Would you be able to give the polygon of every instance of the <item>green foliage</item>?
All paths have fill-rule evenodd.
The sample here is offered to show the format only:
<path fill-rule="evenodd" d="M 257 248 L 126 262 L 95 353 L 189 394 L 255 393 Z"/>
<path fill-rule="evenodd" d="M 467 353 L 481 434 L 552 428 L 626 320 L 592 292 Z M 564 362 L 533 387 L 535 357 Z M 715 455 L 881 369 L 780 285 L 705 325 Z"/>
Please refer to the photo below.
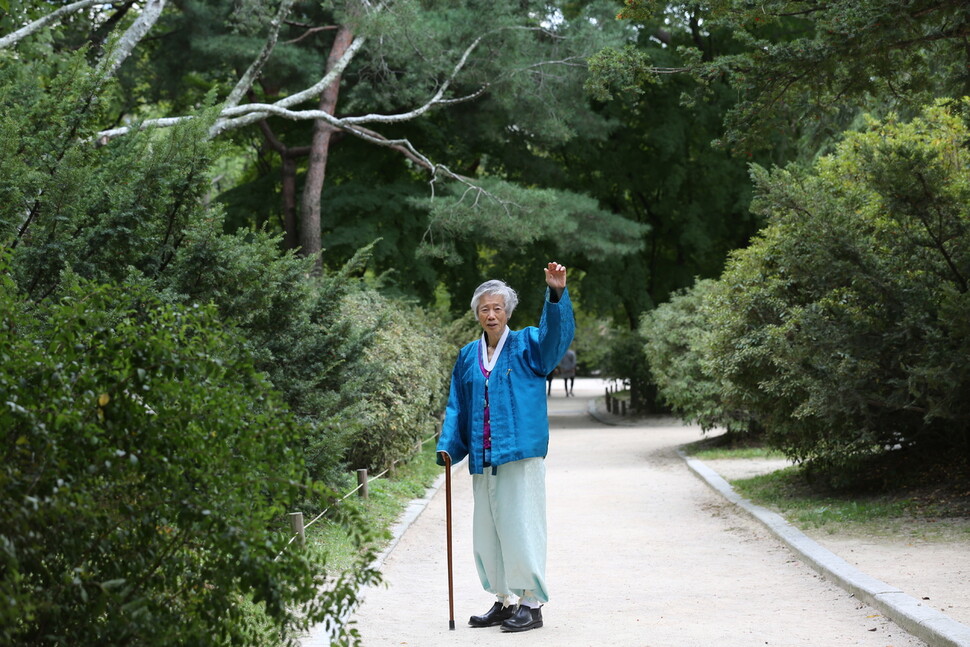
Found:
<path fill-rule="evenodd" d="M 957 359 L 970 353 L 968 278 L 970 274 L 970 203 L 968 129 L 959 112 L 939 104 L 907 124 L 894 119 L 871 123 L 867 131 L 848 135 L 835 154 L 820 160 L 810 172 L 794 167 L 776 171 L 754 170 L 759 193 L 754 207 L 771 222 L 751 246 L 734 256 L 710 308 L 712 371 L 724 381 L 723 399 L 731 406 L 751 411 L 766 427 L 769 441 L 793 458 L 842 463 L 899 446 L 919 448 L 927 452 L 965 452 L 970 444 L 970 404 L 964 396 L 970 386 L 970 367 Z"/>
<path fill-rule="evenodd" d="M 678 14 L 634 26 L 627 21 L 615 21 L 615 11 L 604 19 L 626 30 L 625 45 L 603 50 L 591 58 L 586 87 L 598 99 L 609 101 L 592 104 L 598 116 L 616 128 L 606 133 L 539 151 L 513 166 L 517 172 L 537 174 L 546 184 L 588 194 L 603 208 L 641 226 L 640 249 L 624 256 L 609 254 L 592 262 L 581 255 L 572 264 L 583 271 L 580 293 L 582 305 L 632 330 L 638 326 L 641 315 L 668 299 L 672 292 L 691 285 L 696 277 L 713 278 L 721 272 L 728 252 L 746 243 L 759 224 L 748 208 L 751 194 L 746 164 L 753 159 L 768 163 L 768 158 L 732 156 L 711 146 L 711 141 L 720 136 L 725 112 L 738 98 L 722 80 L 703 84 L 686 74 L 664 74 L 693 65 L 685 49 L 701 43 L 712 55 L 733 53 L 739 48 L 724 30 L 696 30 L 684 23 L 686 14 Z M 702 96 L 704 101 L 686 102 L 684 98 Z M 784 160 L 784 148 L 779 146 L 776 159 Z M 650 83 L 638 83 L 649 72 Z"/>
<path fill-rule="evenodd" d="M 422 105 L 447 84 L 445 99 L 455 100 L 417 119 L 379 126 L 383 135 L 411 140 L 428 157 L 472 178 L 501 183 L 502 165 L 485 162 L 487 156 L 510 146 L 537 146 L 601 134 L 606 125 L 580 100 L 585 69 L 581 59 L 606 43 L 617 43 L 619 28 L 602 20 L 604 3 L 594 3 L 570 20 L 556 20 L 557 8 L 545 2 L 506 0 L 488 3 L 403 0 L 369 11 L 357 11 L 355 3 L 297 3 L 255 91 L 270 101 L 316 81 L 333 40 L 333 30 L 307 31 L 308 26 L 343 24 L 367 41 L 342 76 L 340 95 L 341 114 L 403 113 Z M 388 277 L 388 283 L 405 294 L 430 298 L 438 282 L 453 284 L 460 270 L 438 262 L 441 256 L 473 264 L 484 244 L 475 239 L 476 232 L 495 209 L 468 210 L 456 197 L 465 187 L 438 188 L 446 182 L 436 173 L 437 185 L 430 191 L 425 173 L 413 167 L 396 151 L 378 148 L 351 137 L 338 137 L 330 152 L 322 209 L 324 264 L 336 270 L 362 245 L 380 238 L 370 262 L 376 274 L 410 265 L 415 269 Z M 234 69 L 242 69 L 246 51 L 256 54 L 261 13 L 249 2 L 185 2 L 165 16 L 167 32 L 153 44 L 151 68 L 161 81 L 151 85 L 158 97 L 129 92 L 131 102 L 165 99 L 178 106 L 183 99 L 182 82 L 190 73 L 224 92 L 221 82 Z M 556 201 L 566 208 L 555 212 L 556 223 L 566 222 L 568 233 L 584 229 L 594 258 L 638 247 L 639 228 L 603 211 L 595 202 L 560 190 L 554 198 L 529 178 L 499 192 L 501 200 L 519 200 L 531 217 L 514 217 L 528 232 L 522 239 L 505 227 L 495 231 L 488 244 L 497 248 L 530 246 L 534 257 L 539 238 L 556 240 L 539 221 Z M 275 183 L 280 164 L 274 152 L 254 160 L 245 185 L 231 188 L 225 196 L 231 222 L 275 226 L 280 192 Z M 292 154 L 309 143 L 308 125 L 272 118 L 267 125 Z M 585 249 L 572 234 L 562 241 L 559 257 Z M 415 251 L 425 243 L 436 253 L 415 258 Z M 466 216 L 470 222 L 459 227 L 448 226 Z M 444 210 L 450 223 L 439 227 Z M 456 68 L 466 49 L 469 56 Z M 435 193 L 442 199 L 423 199 Z"/>
<path fill-rule="evenodd" d="M 63 632 L 71 644 L 117 644 L 128 639 L 167 644 L 233 644 L 288 640 L 306 623 L 326 619 L 341 642 L 353 641 L 353 630 L 342 625 L 360 584 L 374 579 L 368 535 L 353 510 L 337 510 L 336 520 L 362 548 L 346 573 L 327 572 L 304 556 L 268 563 L 282 547 L 280 514 L 294 505 L 309 511 L 327 506 L 333 493 L 312 485 L 317 478 L 336 483 L 352 438 L 364 421 L 368 395 L 380 377 L 363 353 L 374 341 L 373 329 L 343 311 L 366 263 L 366 251 L 339 271 L 311 279 L 307 260 L 280 252 L 277 238 L 260 231 L 225 235 L 221 208 L 209 206 L 209 166 L 213 151 L 204 114 L 175 129 L 136 132 L 99 147 L 92 137 L 107 108 L 103 90 L 81 54 L 53 55 L 24 65 L 0 58 L 1 191 L 0 226 L 10 268 L 3 274 L 12 318 L 4 330 L 13 340 L 2 375 L 28 395 L 9 396 L 11 416 L 43 408 L 34 431 L 8 417 L 1 426 L 11 452 L 27 449 L 45 496 L 69 482 L 81 498 L 55 501 L 57 507 L 26 521 L 6 520 L 0 533 L 9 540 L 3 584 L 23 607 L 4 607 L 18 622 L 3 622 L 30 644 L 38 627 Z M 43 462 L 44 454 L 17 442 L 57 431 L 50 444 L 63 448 L 64 475 Z M 71 524 L 39 541 L 42 527 L 69 513 L 71 504 L 83 509 L 85 525 Z M 24 501 L 17 514 L 26 515 L 36 496 L 23 481 L 7 480 L 9 501 Z M 120 416 L 115 438 L 96 435 L 100 412 Z M 81 312 L 71 321 L 61 308 L 72 304 Z M 139 516 L 130 531 L 120 523 L 130 513 Z M 64 392 L 44 387 L 53 379 Z M 28 470 L 10 459 L 10 470 Z M 152 393 L 141 392 L 149 379 Z"/>
<path fill-rule="evenodd" d="M 6 143 L 0 150 L 5 176 L 0 203 L 0 228 L 4 241 L 16 250 L 14 267 L 18 283 L 32 298 L 41 299 L 57 291 L 61 272 L 69 267 L 78 275 L 97 281 L 119 281 L 132 272 L 153 278 L 169 266 L 189 221 L 199 218 L 211 147 L 204 144 L 207 119 L 199 118 L 165 133 L 140 133 L 98 148 L 91 139 L 103 107 L 98 100 L 100 82 L 88 66 L 82 52 L 45 67 L 39 63 L 23 66 L 12 61 L 0 62 L 0 130 Z"/>
<path fill-rule="evenodd" d="M 64 58 L 63 71 L 45 78 L 52 71 L 41 66 L 0 65 L 1 131 L 8 136 L 0 148 L 0 162 L 10 177 L 0 214 L 5 239 L 10 241 L 12 270 L 19 286 L 35 301 L 60 295 L 63 270 L 97 282 L 131 281 L 155 292 L 169 304 L 215 304 L 222 319 L 233 323 L 241 346 L 248 350 L 290 407 L 307 425 L 302 443 L 311 477 L 333 482 L 345 463 L 347 443 L 361 424 L 367 374 L 363 352 L 373 335 L 342 312 L 342 299 L 357 286 L 351 275 L 362 271 L 368 257 L 352 258 L 345 268 L 310 280 L 307 260 L 280 251 L 279 239 L 260 231 L 223 235 L 223 210 L 205 204 L 213 145 L 206 141 L 207 120 L 200 117 L 174 129 L 136 132 L 97 148 L 91 140 L 99 106 L 98 87 L 80 54 Z"/>
<path fill-rule="evenodd" d="M 572 346 L 577 356 L 577 375 L 588 375 L 597 373 L 601 371 L 609 354 L 609 342 L 613 333 L 613 326 L 608 319 L 591 315 L 578 303 L 574 300 L 574 312 L 576 328 L 574 341 Z"/>
<path fill-rule="evenodd" d="M 309 260 L 279 250 L 278 239 L 262 233 L 227 235 L 219 233 L 220 223 L 212 217 L 189 229 L 169 272 L 154 283 L 173 302 L 212 302 L 225 320 L 234 322 L 241 334 L 240 344 L 252 351 L 257 367 L 266 373 L 275 387 L 281 391 L 290 409 L 309 425 L 303 443 L 310 476 L 332 483 L 344 465 L 344 455 L 348 440 L 360 425 L 365 374 L 361 374 L 362 354 L 372 343 L 372 330 L 360 324 L 343 308 L 343 298 L 357 287 L 348 276 L 366 263 L 367 251 L 340 272 L 309 279 Z"/>
<path fill-rule="evenodd" d="M 383 298 L 374 292 L 358 292 L 348 297 L 341 306 L 345 315 L 368 329 L 375 329 L 374 344 L 363 353 L 364 368 L 369 372 L 361 396 L 366 405 L 361 413 L 363 420 L 348 445 L 347 455 L 350 466 L 375 470 L 387 467 L 395 460 L 413 454 L 418 443 L 434 433 L 437 420 L 435 416 L 443 409 L 443 399 L 446 395 L 450 364 L 454 355 L 430 324 L 428 314 L 419 308 Z"/>
<path fill-rule="evenodd" d="M 585 89 L 595 100 L 608 101 L 615 98 L 615 94 L 642 94 L 646 85 L 659 82 L 647 52 L 632 45 L 628 45 L 622 48 L 606 48 L 598 52 L 589 59 L 590 74 L 585 85 Z"/>
<path fill-rule="evenodd" d="M 647 413 L 656 410 L 657 393 L 644 352 L 644 340 L 637 331 L 622 329 L 613 329 L 608 341 L 608 348 L 601 365 L 604 376 L 629 382 L 630 402 L 632 410 L 641 413 Z"/>
<path fill-rule="evenodd" d="M 8 644 L 167 644 L 218 645 L 251 643 L 256 627 L 240 613 L 240 601 L 251 598 L 285 643 L 308 621 L 339 618 L 353 602 L 355 586 L 378 576 L 366 566 L 372 555 L 365 551 L 353 570 L 324 587 L 324 573 L 297 551 L 285 551 L 276 559 L 287 539 L 277 531 L 283 514 L 303 493 L 305 473 L 298 448 L 304 430 L 279 400 L 231 331 L 224 329 L 214 308 L 165 305 L 139 285 L 98 286 L 70 276 L 60 299 L 35 305 L 22 301 L 6 271 L 0 277 L 0 389 L 5 405 L 0 412 L 4 451 L 0 481 L 5 502 L 0 517 L 0 580 L 3 641 Z"/>
<path fill-rule="evenodd" d="M 709 339 L 712 333 L 708 325 L 712 315 L 709 309 L 711 296 L 718 291 L 720 284 L 713 280 L 699 280 L 692 288 L 677 293 L 668 301 L 643 316 L 639 332 L 646 341 L 644 351 L 653 381 L 657 386 L 661 398 L 679 415 L 689 422 L 697 423 L 706 431 L 718 427 L 731 431 L 746 432 L 751 430 L 752 420 L 746 412 L 727 407 L 721 397 L 722 387 L 707 361 Z"/>
<path fill-rule="evenodd" d="M 639 239 L 648 228 L 601 209 L 595 200 L 580 194 L 561 190 L 525 188 L 503 181 L 489 179 L 480 182 L 481 190 L 458 184 L 449 185 L 441 195 L 427 201 L 430 213 L 429 233 L 431 241 L 443 239 L 441 243 L 429 242 L 423 246 L 424 253 L 456 265 L 463 260 L 456 251 L 455 240 L 473 239 L 490 248 L 502 249 L 506 252 L 524 248 L 531 251 L 537 241 L 554 243 L 559 253 L 567 257 L 583 256 L 594 262 L 636 251 L 641 245 Z"/>
<path fill-rule="evenodd" d="M 738 48 L 730 52 L 714 52 L 699 41 L 690 45 L 691 75 L 704 83 L 726 79 L 741 98 L 726 114 L 724 142 L 736 150 L 749 151 L 761 146 L 771 146 L 781 132 L 793 141 L 804 137 L 807 157 L 847 127 L 860 110 L 894 110 L 908 116 L 936 97 L 966 93 L 968 55 L 964 42 L 970 10 L 964 3 L 900 0 L 840 0 L 824 3 L 777 0 L 754 3 L 744 0 L 717 0 L 705 3 L 658 3 L 645 0 L 629 0 L 621 16 L 648 26 L 666 18 L 674 29 L 678 22 L 698 36 L 705 31 L 726 31 Z M 681 16 L 690 16 L 686 26 Z"/>

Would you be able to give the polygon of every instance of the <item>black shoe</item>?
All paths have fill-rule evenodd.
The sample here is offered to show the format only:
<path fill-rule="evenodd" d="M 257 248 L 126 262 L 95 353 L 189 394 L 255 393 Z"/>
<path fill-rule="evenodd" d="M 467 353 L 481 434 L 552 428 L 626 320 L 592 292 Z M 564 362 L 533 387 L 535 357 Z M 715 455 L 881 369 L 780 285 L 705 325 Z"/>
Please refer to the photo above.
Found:
<path fill-rule="evenodd" d="M 469 620 L 469 625 L 473 627 L 488 627 L 501 624 L 508 619 L 512 617 L 515 612 L 516 608 L 512 606 L 503 607 L 501 602 L 496 601 L 491 608 L 486 613 L 476 616 L 472 616 Z"/>
<path fill-rule="evenodd" d="M 543 626 L 541 607 L 530 608 L 520 604 L 512 616 L 501 624 L 501 630 L 504 632 L 518 632 L 538 628 Z"/>

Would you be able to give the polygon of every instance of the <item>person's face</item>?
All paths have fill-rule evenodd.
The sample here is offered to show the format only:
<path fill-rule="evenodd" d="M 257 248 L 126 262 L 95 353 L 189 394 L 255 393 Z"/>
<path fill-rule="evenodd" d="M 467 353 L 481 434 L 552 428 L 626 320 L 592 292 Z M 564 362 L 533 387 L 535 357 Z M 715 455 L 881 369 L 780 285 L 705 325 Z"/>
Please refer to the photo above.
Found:
<path fill-rule="evenodd" d="M 508 315 L 505 308 L 505 301 L 502 296 L 491 294 L 486 294 L 481 297 L 478 304 L 477 317 L 483 329 L 488 335 L 490 339 L 497 340 L 503 332 L 508 320 Z"/>

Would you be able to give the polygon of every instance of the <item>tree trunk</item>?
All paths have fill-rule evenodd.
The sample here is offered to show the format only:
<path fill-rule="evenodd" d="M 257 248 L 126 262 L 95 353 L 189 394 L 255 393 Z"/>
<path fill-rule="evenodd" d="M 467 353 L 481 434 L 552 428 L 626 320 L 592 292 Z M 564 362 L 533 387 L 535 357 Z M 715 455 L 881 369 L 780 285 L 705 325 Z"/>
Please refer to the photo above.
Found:
<path fill-rule="evenodd" d="M 299 244 L 299 237 L 296 207 L 296 159 L 310 153 L 310 147 L 303 147 L 289 148 L 277 137 L 265 119 L 258 124 L 268 146 L 279 154 L 281 162 L 281 182 L 282 222 L 284 230 L 284 245 L 286 249 L 296 249 Z"/>
<path fill-rule="evenodd" d="M 284 230 L 285 230 L 284 243 L 286 249 L 296 249 L 299 243 L 299 234 L 297 228 L 296 199 L 296 160 L 293 154 L 281 153 L 282 166 L 281 171 L 281 186 Z"/>
<path fill-rule="evenodd" d="M 331 141 L 335 129 L 323 120 L 315 120 L 309 163 L 301 204 L 300 245 L 302 254 L 314 258 L 314 271 L 319 272 L 321 268 L 321 199 Z M 333 68 L 350 46 L 353 40 L 353 33 L 345 26 L 341 25 L 337 33 L 327 61 L 327 73 Z M 319 109 L 333 115 L 336 110 L 341 74 L 321 94 Z"/>

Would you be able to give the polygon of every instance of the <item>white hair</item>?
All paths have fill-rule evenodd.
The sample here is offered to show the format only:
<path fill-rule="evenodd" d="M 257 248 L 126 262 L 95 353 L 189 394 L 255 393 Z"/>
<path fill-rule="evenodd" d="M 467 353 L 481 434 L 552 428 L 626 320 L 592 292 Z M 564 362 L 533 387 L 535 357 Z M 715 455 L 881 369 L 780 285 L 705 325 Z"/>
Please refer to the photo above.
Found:
<path fill-rule="evenodd" d="M 471 301 L 471 308 L 473 313 L 477 316 L 477 312 L 480 300 L 484 295 L 496 295 L 501 296 L 504 300 L 506 314 L 510 317 L 518 302 L 518 297 L 516 292 L 504 282 L 499 280 L 490 280 L 481 284 L 475 291 Z"/>

